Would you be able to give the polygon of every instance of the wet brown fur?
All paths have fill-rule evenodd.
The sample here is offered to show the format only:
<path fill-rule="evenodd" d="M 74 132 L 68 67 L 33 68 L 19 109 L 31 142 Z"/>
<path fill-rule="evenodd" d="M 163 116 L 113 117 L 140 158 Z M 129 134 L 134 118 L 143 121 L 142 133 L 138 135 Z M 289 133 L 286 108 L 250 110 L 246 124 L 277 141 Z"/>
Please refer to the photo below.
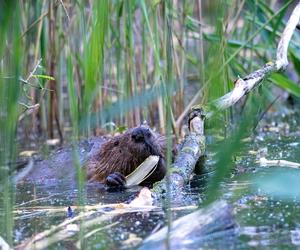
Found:
<path fill-rule="evenodd" d="M 95 181 L 105 183 L 107 176 L 115 172 L 119 172 L 125 176 L 126 176 L 136 169 L 149 155 L 158 155 L 160 158 L 157 168 L 154 172 L 145 182 L 151 184 L 162 179 L 166 172 L 165 160 L 166 142 L 165 137 L 158 134 L 149 129 L 148 136 L 150 137 L 146 138 L 146 142 L 136 142 L 132 137 L 132 133 L 135 128 L 133 128 L 120 135 L 113 137 L 103 144 L 96 155 L 87 163 L 87 176 L 89 181 Z"/>

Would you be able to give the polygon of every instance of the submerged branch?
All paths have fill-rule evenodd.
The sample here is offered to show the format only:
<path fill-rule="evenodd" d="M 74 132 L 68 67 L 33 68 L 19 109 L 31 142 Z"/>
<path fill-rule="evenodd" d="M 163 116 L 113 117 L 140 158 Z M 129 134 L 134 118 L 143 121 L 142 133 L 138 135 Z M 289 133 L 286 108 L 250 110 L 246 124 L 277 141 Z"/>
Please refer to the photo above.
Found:
<path fill-rule="evenodd" d="M 209 249 L 211 247 L 215 247 L 215 242 L 211 239 L 221 239 L 225 238 L 230 239 L 234 238 L 237 234 L 237 226 L 234 220 L 233 211 L 230 205 L 229 205 L 224 201 L 219 201 L 212 204 L 208 207 L 204 209 L 199 209 L 174 221 L 169 230 L 167 226 L 161 229 L 144 240 L 143 245 L 138 249 L 165 249 L 167 235 L 169 234 L 169 247 L 172 249 L 189 249 L 200 248 L 205 246 Z"/>

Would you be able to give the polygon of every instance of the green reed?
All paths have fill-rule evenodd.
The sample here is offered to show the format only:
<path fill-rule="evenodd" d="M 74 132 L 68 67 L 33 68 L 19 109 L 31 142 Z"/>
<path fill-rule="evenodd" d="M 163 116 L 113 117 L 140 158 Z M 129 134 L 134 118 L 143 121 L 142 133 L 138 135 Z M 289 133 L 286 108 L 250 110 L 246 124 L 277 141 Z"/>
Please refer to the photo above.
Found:
<path fill-rule="evenodd" d="M 106 0 L 97 2 L 93 8 L 93 14 L 91 18 L 91 29 L 89 30 L 90 36 L 89 38 L 85 38 L 84 44 L 84 48 L 83 63 L 84 67 L 83 82 L 84 80 L 83 91 L 81 112 L 81 117 L 89 122 L 89 113 L 94 100 L 95 100 L 97 91 L 102 85 L 102 74 L 104 55 L 104 46 L 106 31 L 108 27 L 108 12 L 109 2 Z M 89 131 L 89 127 L 87 127 L 87 131 Z"/>
<path fill-rule="evenodd" d="M 0 31 L 1 35 L 0 48 L 0 56 L 1 60 L 0 67 L 0 132 L 0 188 L 1 192 L 0 197 L 0 234 L 6 239 L 9 244 L 13 244 L 13 215 L 14 193 L 14 188 L 11 177 L 13 172 L 16 153 L 16 144 L 15 139 L 17 130 L 17 126 L 19 111 L 19 103 L 18 105 L 20 86 L 19 77 L 21 73 L 21 68 L 22 52 L 20 36 L 20 10 L 16 1 L 2 1 L 0 5 Z"/>

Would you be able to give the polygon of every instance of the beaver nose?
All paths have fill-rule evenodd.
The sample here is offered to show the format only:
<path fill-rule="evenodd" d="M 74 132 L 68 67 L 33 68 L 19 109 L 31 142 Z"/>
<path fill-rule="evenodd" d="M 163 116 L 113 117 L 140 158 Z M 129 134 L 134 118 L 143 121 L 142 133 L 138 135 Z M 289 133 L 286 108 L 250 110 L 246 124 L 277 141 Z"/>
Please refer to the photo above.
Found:
<path fill-rule="evenodd" d="M 139 128 L 135 128 L 132 132 L 132 136 L 131 134 L 132 139 L 136 142 L 140 142 L 144 141 L 145 137 L 144 136 L 144 131 L 143 131 L 144 129 L 140 127 L 137 127 Z"/>

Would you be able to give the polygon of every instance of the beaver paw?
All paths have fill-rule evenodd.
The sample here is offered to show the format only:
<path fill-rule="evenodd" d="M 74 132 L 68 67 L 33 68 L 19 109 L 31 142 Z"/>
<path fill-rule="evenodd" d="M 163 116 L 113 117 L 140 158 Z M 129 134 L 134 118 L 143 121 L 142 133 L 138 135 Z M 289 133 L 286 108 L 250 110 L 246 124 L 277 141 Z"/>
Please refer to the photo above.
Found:
<path fill-rule="evenodd" d="M 106 178 L 106 185 L 110 187 L 125 187 L 126 183 L 126 180 L 124 175 L 118 172 L 115 172 L 111 174 Z"/>

